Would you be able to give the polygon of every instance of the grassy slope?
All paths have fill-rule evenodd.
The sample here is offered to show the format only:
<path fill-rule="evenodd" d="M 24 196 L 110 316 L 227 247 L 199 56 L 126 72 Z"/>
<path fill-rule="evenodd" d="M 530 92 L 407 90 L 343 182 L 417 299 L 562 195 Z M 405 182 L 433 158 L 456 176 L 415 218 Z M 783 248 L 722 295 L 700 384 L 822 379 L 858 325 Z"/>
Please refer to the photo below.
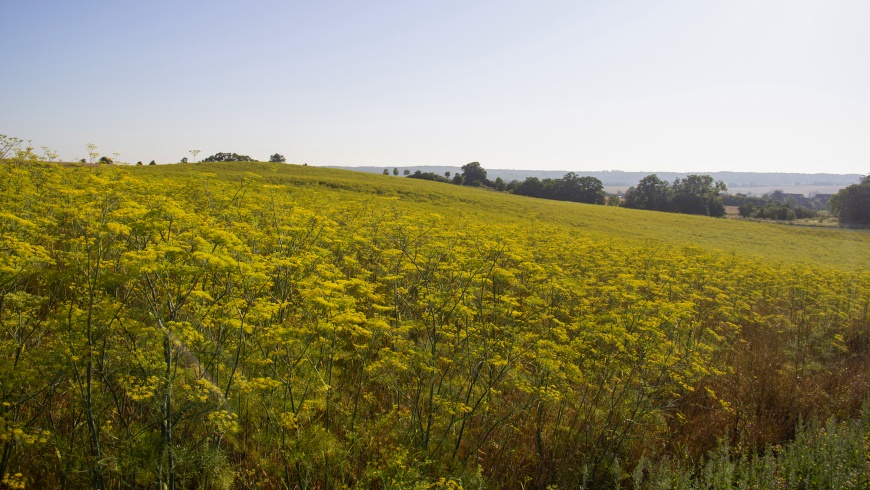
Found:
<path fill-rule="evenodd" d="M 160 178 L 206 180 L 213 178 L 240 181 L 244 178 L 291 186 L 291 193 L 302 203 L 318 204 L 338 200 L 346 202 L 378 202 L 381 197 L 399 198 L 389 205 L 412 208 L 458 219 L 473 217 L 519 227 L 552 227 L 567 228 L 596 240 L 613 241 L 668 247 L 696 246 L 749 258 L 788 263 L 801 263 L 841 270 L 870 270 L 870 233 L 861 231 L 799 227 L 653 212 L 543 200 L 420 180 L 332 169 L 293 165 L 248 162 L 244 163 L 204 163 L 181 165 L 136 167 L 135 174 Z"/>

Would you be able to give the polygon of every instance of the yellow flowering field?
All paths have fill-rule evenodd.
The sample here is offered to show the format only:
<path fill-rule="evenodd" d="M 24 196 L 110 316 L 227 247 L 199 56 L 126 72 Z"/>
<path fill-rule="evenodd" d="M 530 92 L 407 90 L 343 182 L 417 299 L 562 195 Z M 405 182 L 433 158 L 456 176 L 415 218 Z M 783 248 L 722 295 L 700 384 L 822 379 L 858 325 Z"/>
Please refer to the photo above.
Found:
<path fill-rule="evenodd" d="M 695 458 L 725 439 L 758 445 L 786 441 L 800 418 L 812 415 L 853 417 L 870 392 L 870 233 L 780 226 L 541 200 L 433 182 L 285 164 L 227 163 L 132 167 L 67 167 L 26 160 L 0 162 L 0 435 L 3 484 L 27 488 L 461 488 L 607 488 L 624 479 L 641 458 Z"/>

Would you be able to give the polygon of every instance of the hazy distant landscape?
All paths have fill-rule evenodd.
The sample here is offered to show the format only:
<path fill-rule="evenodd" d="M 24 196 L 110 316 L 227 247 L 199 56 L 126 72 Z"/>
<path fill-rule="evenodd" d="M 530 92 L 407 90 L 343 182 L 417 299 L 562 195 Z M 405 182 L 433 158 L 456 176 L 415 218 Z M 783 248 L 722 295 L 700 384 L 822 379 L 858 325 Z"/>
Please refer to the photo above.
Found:
<path fill-rule="evenodd" d="M 684 178 L 690 174 L 704 174 L 725 182 L 730 193 L 740 192 L 761 195 L 779 189 L 789 193 L 797 193 L 807 195 L 814 193 L 825 194 L 832 194 L 845 187 L 858 182 L 863 174 L 804 173 L 736 172 L 721 171 L 717 172 L 629 172 L 616 170 L 608 171 L 573 171 L 579 175 L 593 177 L 601 180 L 608 193 L 623 192 L 649 174 L 656 174 L 663 180 L 672 181 L 677 178 Z M 514 180 L 521 181 L 529 177 L 561 179 L 568 171 L 507 170 L 503 169 L 487 169 L 489 179 L 501 178 L 507 182 Z M 398 168 L 401 174 L 406 169 L 413 173 L 418 170 L 443 175 L 446 171 L 452 174 L 461 173 L 460 166 L 413 166 L 391 167 L 357 166 L 339 166 L 333 167 L 356 171 L 381 174 L 385 168 L 392 172 L 393 168 Z"/>

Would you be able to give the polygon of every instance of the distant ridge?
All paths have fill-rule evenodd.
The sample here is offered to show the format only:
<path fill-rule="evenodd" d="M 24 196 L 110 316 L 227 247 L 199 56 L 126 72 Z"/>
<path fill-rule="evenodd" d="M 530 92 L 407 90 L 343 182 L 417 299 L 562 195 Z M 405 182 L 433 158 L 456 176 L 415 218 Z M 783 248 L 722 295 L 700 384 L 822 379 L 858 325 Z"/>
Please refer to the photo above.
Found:
<path fill-rule="evenodd" d="M 580 176 L 589 176 L 597 178 L 607 187 L 627 187 L 636 185 L 639 180 L 650 174 L 657 174 L 662 180 L 671 181 L 692 174 L 710 175 L 716 180 L 723 180 L 728 186 L 729 190 L 736 190 L 743 187 L 810 185 L 819 186 L 845 186 L 858 183 L 862 174 L 801 173 L 732 172 L 728 171 L 712 172 L 654 172 L 656 171 L 632 172 L 615 170 L 611 171 L 573 171 Z M 404 166 L 400 167 L 350 166 L 330 166 L 334 168 L 381 174 L 386 167 L 392 175 L 393 168 L 398 168 L 401 177 L 406 169 L 412 173 L 418 170 L 422 172 L 431 172 L 441 175 L 449 171 L 452 175 L 462 170 L 458 166 Z M 492 169 L 486 168 L 488 178 L 493 180 L 500 177 L 507 182 L 514 180 L 524 180 L 528 177 L 547 178 L 560 178 L 570 171 L 551 171 Z"/>

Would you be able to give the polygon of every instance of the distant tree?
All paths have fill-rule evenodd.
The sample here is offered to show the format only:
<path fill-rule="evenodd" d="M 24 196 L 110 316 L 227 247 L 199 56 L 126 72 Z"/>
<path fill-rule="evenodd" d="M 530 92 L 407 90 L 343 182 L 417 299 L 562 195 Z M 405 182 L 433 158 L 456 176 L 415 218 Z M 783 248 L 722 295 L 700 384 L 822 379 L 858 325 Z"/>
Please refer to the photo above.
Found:
<path fill-rule="evenodd" d="M 745 218 L 749 218 L 754 216 L 758 208 L 751 202 L 747 202 L 742 204 L 738 207 L 738 212 L 741 217 Z"/>
<path fill-rule="evenodd" d="M 725 209 L 719 192 L 727 191 L 726 185 L 721 181 L 714 182 L 712 177 L 708 175 L 689 175 L 683 179 L 677 178 L 672 186 L 673 194 L 673 205 L 676 212 L 681 213 L 721 217 L 725 215 Z"/>
<path fill-rule="evenodd" d="M 797 219 L 813 218 L 817 216 L 817 212 L 804 206 L 790 202 L 781 202 L 773 200 L 765 196 L 765 198 L 754 198 L 745 200 L 738 208 L 739 216 L 746 218 L 751 218 L 789 221 Z"/>
<path fill-rule="evenodd" d="M 226 153 L 220 152 L 201 160 L 204 162 L 229 162 L 250 161 L 254 161 L 250 156 L 246 155 L 242 155 L 234 153 Z"/>
<path fill-rule="evenodd" d="M 787 197 L 784 191 L 780 189 L 777 189 L 766 195 L 771 200 L 778 202 L 786 202 Z"/>
<path fill-rule="evenodd" d="M 137 161 L 136 165 L 138 166 L 142 166 L 143 164 L 143 162 L 141 161 Z"/>
<path fill-rule="evenodd" d="M 188 161 L 187 157 L 183 157 L 180 161 L 180 163 L 188 163 Z"/>
<path fill-rule="evenodd" d="M 623 206 L 629 208 L 659 211 L 672 211 L 673 191 L 669 183 L 658 178 L 657 174 L 652 174 L 641 179 L 637 186 L 632 187 L 625 193 Z"/>
<path fill-rule="evenodd" d="M 156 165 L 156 164 L 155 160 L 151 160 L 149 163 L 149 165 Z"/>
<path fill-rule="evenodd" d="M 568 172 L 562 179 L 552 182 L 550 186 L 551 190 L 549 198 L 559 200 L 592 204 L 605 204 L 605 194 L 602 183 L 599 179 L 589 176 L 580 177 L 575 172 Z"/>
<path fill-rule="evenodd" d="M 382 171 L 383 175 L 389 175 L 389 170 L 386 168 Z"/>
<path fill-rule="evenodd" d="M 735 194 L 726 194 L 722 196 L 723 204 L 726 206 L 741 206 L 745 204 L 750 204 L 757 207 L 761 206 L 762 207 L 770 200 L 767 195 L 761 197 L 755 196 L 751 196 L 741 193 L 737 193 Z"/>
<path fill-rule="evenodd" d="M 587 175 L 582 177 L 573 172 L 569 172 L 560 179 L 553 179 L 549 178 L 542 180 L 535 177 L 527 177 L 523 182 L 518 184 L 514 182 L 509 186 L 514 194 L 546 199 L 604 205 L 606 196 L 601 180 Z"/>
<path fill-rule="evenodd" d="M 762 219 L 785 221 L 791 221 L 797 218 L 796 214 L 789 204 L 775 201 L 769 201 L 765 206 L 753 209 L 750 217 Z"/>
<path fill-rule="evenodd" d="M 502 178 L 498 176 L 494 182 L 494 188 L 498 191 L 502 192 L 506 190 L 506 184 Z"/>
<path fill-rule="evenodd" d="M 112 164 L 113 162 L 113 160 L 105 156 L 103 156 L 99 159 L 99 163 L 102 164 Z"/>
<path fill-rule="evenodd" d="M 488 176 L 486 170 L 481 166 L 479 162 L 471 162 L 461 167 L 464 181 L 464 185 L 472 186 L 484 184 Z"/>
<path fill-rule="evenodd" d="M 285 163 L 286 161 L 285 157 L 280 154 L 276 153 L 272 155 L 271 154 L 269 161 L 269 162 L 280 163 Z"/>
<path fill-rule="evenodd" d="M 449 179 L 437 174 L 430 172 L 421 172 L 419 169 L 412 174 L 406 176 L 409 178 L 434 181 L 441 182 L 449 182 Z"/>
<path fill-rule="evenodd" d="M 862 178 L 859 184 L 853 184 L 842 189 L 833 196 L 830 201 L 830 207 L 831 211 L 838 219 L 841 224 L 850 226 L 855 225 L 870 225 L 870 173 Z"/>
<path fill-rule="evenodd" d="M 83 163 L 81 164 L 87 163 L 86 159 L 84 158 L 83 158 L 79 160 L 79 163 Z"/>
<path fill-rule="evenodd" d="M 608 206 L 619 206 L 621 202 L 621 199 L 619 195 L 613 194 L 608 196 L 607 195 L 606 204 Z"/>
<path fill-rule="evenodd" d="M 464 178 L 462 174 L 457 173 L 453 176 L 452 180 L 451 180 L 453 184 L 459 185 L 463 185 L 464 183 Z"/>
<path fill-rule="evenodd" d="M 451 173 L 450 171 L 446 171 L 444 174 L 445 178 L 450 179 L 451 175 Z"/>
<path fill-rule="evenodd" d="M 392 172 L 392 173 L 394 176 L 398 176 L 399 175 L 399 171 L 397 167 L 396 169 L 395 166 Z"/>
<path fill-rule="evenodd" d="M 813 209 L 808 208 L 802 205 L 795 205 L 793 208 L 797 219 L 817 218 L 818 212 Z"/>
<path fill-rule="evenodd" d="M 403 174 L 403 175 L 407 176 L 411 174 L 410 170 L 408 169 L 404 169 Z"/>
<path fill-rule="evenodd" d="M 544 185 L 542 181 L 536 177 L 528 177 L 514 189 L 513 193 L 519 195 L 542 198 L 544 197 Z"/>

